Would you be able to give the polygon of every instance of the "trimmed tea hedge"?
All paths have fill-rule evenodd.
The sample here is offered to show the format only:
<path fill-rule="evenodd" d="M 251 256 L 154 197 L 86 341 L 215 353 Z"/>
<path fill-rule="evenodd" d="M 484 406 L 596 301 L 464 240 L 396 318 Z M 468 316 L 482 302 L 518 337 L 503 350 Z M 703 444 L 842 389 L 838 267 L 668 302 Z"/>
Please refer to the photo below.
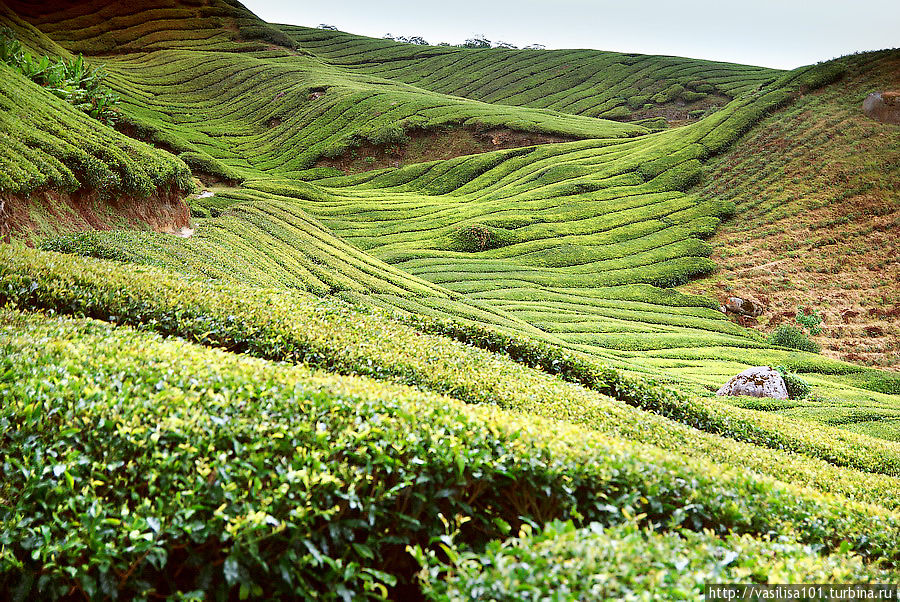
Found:
<path fill-rule="evenodd" d="M 415 571 L 405 546 L 425 546 L 444 531 L 439 516 L 467 519 L 459 540 L 477 546 L 528 520 L 539 523 L 555 519 L 617 523 L 632 515 L 659 527 L 795 535 L 802 541 L 897 563 L 900 516 L 879 508 L 792 487 L 773 480 L 541 418 L 468 405 L 405 387 L 356 378 L 327 376 L 304 369 L 245 358 L 90 321 L 76 322 L 5 312 L 0 320 L 0 414 L 3 480 L 0 491 L 0 591 L 53 599 L 76 592 L 90 597 L 159 595 L 377 597 Z"/>
<path fill-rule="evenodd" d="M 528 368 L 503 357 L 424 333 L 386 318 L 379 312 L 361 313 L 345 303 L 284 291 L 215 285 L 143 267 L 136 272 L 120 270 L 122 264 L 0 246 L 0 302 L 13 302 L 21 307 L 88 316 L 178 336 L 206 345 L 274 360 L 308 364 L 333 370 L 407 382 L 472 403 L 489 404 L 565 420 L 675 450 L 687 448 L 744 466 L 750 461 L 756 470 L 769 474 L 791 475 L 790 479 L 852 496 L 872 496 L 890 505 L 898 503 L 893 481 L 900 471 L 899 446 L 836 429 L 706 402 L 706 409 L 661 387 L 621 379 L 615 372 L 512 340 L 507 354 L 625 398 L 635 405 L 683 421 L 687 426 L 625 405 L 603 395 Z M 806 454 L 815 459 L 810 466 L 789 457 L 777 462 L 747 460 L 752 446 L 726 446 L 728 439 L 699 433 L 690 426 L 721 433 L 735 439 Z M 864 492 L 852 493 L 861 477 L 853 471 L 835 473 L 824 462 L 889 476 L 885 482 L 875 474 Z M 475 330 L 472 339 L 500 351 L 505 340 L 497 334 Z"/>
<path fill-rule="evenodd" d="M 434 554 L 415 550 L 423 568 L 419 576 L 427 598 L 441 601 L 487 599 L 500 601 L 541 600 L 577 601 L 582 600 L 674 600 L 703 598 L 705 585 L 729 583 L 887 583 L 896 578 L 895 574 L 866 564 L 856 555 L 843 553 L 821 556 L 817 546 L 796 544 L 787 538 L 758 539 L 747 536 L 719 538 L 710 532 L 697 533 L 683 530 L 664 533 L 639 528 L 634 522 L 608 528 L 596 523 L 579 530 L 570 522 L 554 522 L 533 535 L 528 528 L 518 537 L 503 542 L 494 541 L 480 554 L 448 548 L 449 561 L 442 561 Z"/>

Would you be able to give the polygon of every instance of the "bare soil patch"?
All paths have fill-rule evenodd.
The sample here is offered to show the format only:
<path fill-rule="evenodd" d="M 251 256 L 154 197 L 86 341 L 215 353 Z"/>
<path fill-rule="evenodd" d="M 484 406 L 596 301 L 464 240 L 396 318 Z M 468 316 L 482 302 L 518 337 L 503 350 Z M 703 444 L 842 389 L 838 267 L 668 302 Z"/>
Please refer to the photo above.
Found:
<path fill-rule="evenodd" d="M 334 167 L 346 173 L 356 173 L 377 169 L 396 167 L 435 160 L 443 160 L 465 155 L 505 149 L 572 141 L 576 138 L 526 132 L 503 128 L 480 129 L 466 127 L 438 130 L 413 130 L 407 133 L 409 139 L 406 143 L 394 145 L 379 145 L 365 144 L 349 149 L 339 156 L 331 158 L 323 157 L 316 162 L 316 167 Z"/>
<path fill-rule="evenodd" d="M 661 117 L 665 118 L 671 127 L 677 127 L 698 121 L 701 117 L 691 116 L 691 112 L 703 110 L 707 112 L 715 108 L 722 108 L 732 100 L 728 96 L 717 94 L 710 94 L 704 98 L 690 103 L 679 98 L 671 102 L 660 104 L 651 108 L 635 110 L 625 121 L 634 121 Z"/>

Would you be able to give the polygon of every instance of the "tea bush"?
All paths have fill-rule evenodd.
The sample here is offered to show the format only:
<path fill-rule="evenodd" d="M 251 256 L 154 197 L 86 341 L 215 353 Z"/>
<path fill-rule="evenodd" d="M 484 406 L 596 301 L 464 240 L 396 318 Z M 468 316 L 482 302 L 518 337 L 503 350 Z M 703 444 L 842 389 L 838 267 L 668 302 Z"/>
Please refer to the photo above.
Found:
<path fill-rule="evenodd" d="M 445 532 L 438 516 L 467 518 L 459 542 L 477 547 L 528 521 L 540 524 L 555 519 L 615 524 L 637 515 L 643 525 L 736 533 L 789 535 L 830 550 L 844 549 L 892 563 L 900 560 L 894 544 L 900 534 L 900 517 L 877 507 L 820 495 L 769 479 L 573 426 L 489 407 L 473 407 L 409 387 L 317 373 L 305 369 L 251 359 L 99 323 L 5 313 L 0 320 L 0 425 L 6 425 L 0 444 L 3 453 L 0 516 L 0 591 L 53 599 L 75 591 L 87 596 L 263 596 L 379 597 L 414 571 L 405 546 L 427 547 Z"/>
<path fill-rule="evenodd" d="M 695 402 L 659 385 L 625 378 L 617 371 L 538 344 L 483 329 L 446 324 L 423 326 L 490 350 L 498 350 L 520 361 L 623 399 L 629 406 L 498 357 L 399 324 L 378 313 L 361 313 L 342 303 L 305 296 L 293 291 L 214 285 L 143 266 L 137 273 L 124 272 L 119 264 L 0 246 L 0 303 L 13 302 L 21 307 L 97 317 L 272 360 L 305 363 L 341 372 L 396 379 L 472 403 L 485 403 L 565 420 L 676 450 L 683 449 L 685 436 L 696 451 L 747 464 L 748 449 L 723 447 L 723 438 L 698 434 L 695 428 L 775 450 L 791 450 L 835 465 L 900 477 L 900 446 L 834 429 L 724 406 L 706 400 Z M 839 477 L 820 464 L 796 470 L 796 462 L 773 463 L 760 459 L 755 468 L 767 474 L 791 466 L 792 479 L 853 492 L 844 479 L 857 479 L 851 473 Z M 876 479 L 864 492 L 875 496 L 882 487 Z M 823 470 L 833 476 L 820 479 Z"/>
<path fill-rule="evenodd" d="M 801 377 L 794 373 L 789 371 L 784 366 L 779 366 L 775 368 L 781 375 L 785 383 L 787 389 L 788 395 L 790 399 L 801 399 L 809 395 L 811 388 L 808 382 Z"/>
<path fill-rule="evenodd" d="M 518 537 L 503 541 L 492 541 L 481 554 L 447 547 L 448 560 L 440 560 L 437 554 L 414 550 L 423 568 L 419 575 L 426 598 L 434 600 L 554 600 L 575 602 L 581 600 L 666 600 L 703 598 L 705 585 L 715 583 L 868 583 L 889 582 L 893 574 L 865 564 L 857 555 L 842 553 L 821 556 L 815 546 L 797 544 L 788 538 L 758 539 L 746 536 L 717 537 L 711 532 L 697 533 L 683 530 L 666 533 L 639 528 L 633 521 L 609 528 L 596 523 L 578 529 L 570 522 L 552 522 L 537 533 L 526 527 Z"/>
<path fill-rule="evenodd" d="M 45 88 L 54 95 L 68 102 L 85 113 L 109 126 L 114 126 L 118 119 L 118 111 L 116 106 L 119 102 L 119 97 L 103 87 L 102 83 L 106 76 L 101 68 L 93 68 L 86 65 L 82 56 L 71 59 L 52 59 L 48 56 L 34 57 L 24 49 L 11 30 L 5 27 L 0 27 L 0 60 L 11 66 L 26 77 Z"/>

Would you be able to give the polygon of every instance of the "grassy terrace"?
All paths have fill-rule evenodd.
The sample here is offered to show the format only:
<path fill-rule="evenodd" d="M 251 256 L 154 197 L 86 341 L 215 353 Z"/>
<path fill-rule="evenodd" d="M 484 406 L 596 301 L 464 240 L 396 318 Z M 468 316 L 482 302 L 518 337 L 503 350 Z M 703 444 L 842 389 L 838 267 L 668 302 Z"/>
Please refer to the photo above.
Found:
<path fill-rule="evenodd" d="M 832 102 L 851 78 L 858 89 L 883 78 L 897 51 L 854 57 L 788 72 L 705 61 L 590 51 L 476 50 L 415 46 L 308 28 L 266 24 L 232 1 L 124 3 L 96 0 L 84 3 L 10 3 L 0 17 L 33 53 L 64 57 L 79 52 L 109 72 L 107 83 L 122 98 L 120 132 L 92 120 L 0 64 L 0 198 L 97 191 L 111 197 L 147 195 L 162 187 L 186 196 L 196 175 L 216 194 L 189 200 L 195 229 L 190 239 L 141 231 L 77 232 L 0 246 L 0 457 L 0 595 L 80 596 L 357 597 L 536 595 L 545 584 L 518 580 L 515 595 L 505 589 L 521 558 L 533 567 L 566 565 L 551 575 L 555 590 L 578 597 L 650 595 L 653 586 L 630 573 L 638 558 L 652 558 L 665 593 L 695 596 L 706 579 L 842 582 L 896 580 L 900 532 L 900 403 L 891 374 L 817 354 L 770 346 L 763 335 L 727 320 L 714 299 L 671 288 L 717 272 L 723 219 L 756 207 L 776 212 L 778 174 L 734 155 L 765 128 Z M 403 147 L 411 134 L 462 129 L 536 133 L 568 140 L 346 174 L 318 162 L 370 149 Z M 715 397 L 710 391 L 749 365 L 784 365 L 812 384 L 811 397 L 781 401 Z M 601 586 L 582 577 L 614 564 L 616 578 Z M 762 198 L 755 206 L 741 188 L 753 172 Z"/>
<path fill-rule="evenodd" d="M 74 588 L 92 596 L 113 591 L 171 593 L 199 589 L 225 592 L 243 587 L 257 596 L 279 594 L 339 596 L 342 590 L 385 594 L 411 567 L 396 542 L 426 544 L 444 529 L 436 515 L 469 519 L 463 537 L 472 545 L 502 534 L 525 519 L 540 522 L 557 518 L 617 523 L 632 516 L 670 530 L 707 528 L 756 535 L 775 533 L 844 554 L 853 549 L 865 558 L 895 558 L 900 516 L 884 508 L 782 483 L 773 479 L 569 425 L 486 407 L 476 408 L 417 390 L 355 378 L 342 378 L 254 360 L 93 322 L 56 320 L 5 311 L 2 317 L 2 420 L 20 425 L 3 443 L 16 462 L 2 483 L 0 513 L 2 532 L 16 534 L 0 555 L 3 588 L 32 587 L 33 570 L 43 567 L 39 588 L 46 595 L 59 595 Z M 834 562 L 811 556 L 804 570 L 828 572 Z M 32 519 L 60 505 L 67 509 L 47 520 Z M 65 570 L 71 561 L 89 558 L 74 574 Z M 755 554 L 765 558 L 765 544 L 752 544 Z M 30 564 L 8 570 L 27 554 Z M 49 453 L 57 462 L 49 466 L 41 458 Z M 857 576 L 880 573 L 858 567 Z M 274 577 L 266 567 L 283 567 Z"/>
<path fill-rule="evenodd" d="M 26 195 L 37 190 L 50 188 L 69 192 L 88 187 L 109 196 L 134 194 L 147 195 L 159 188 L 191 189 L 190 172 L 184 163 L 166 153 L 122 135 L 109 128 L 97 128 L 97 122 L 0 62 L 0 72 L 4 85 L 0 93 L 0 190 L 7 194 Z"/>

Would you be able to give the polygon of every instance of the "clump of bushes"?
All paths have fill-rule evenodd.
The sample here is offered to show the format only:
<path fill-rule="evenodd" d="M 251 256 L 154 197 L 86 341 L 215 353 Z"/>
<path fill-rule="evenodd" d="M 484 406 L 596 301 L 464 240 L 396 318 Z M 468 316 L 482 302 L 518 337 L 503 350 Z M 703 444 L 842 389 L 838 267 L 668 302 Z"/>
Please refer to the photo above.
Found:
<path fill-rule="evenodd" d="M 119 102 L 118 96 L 101 86 L 106 75 L 101 68 L 93 68 L 85 64 L 82 56 L 72 59 L 52 59 L 48 56 L 34 57 L 24 50 L 21 43 L 9 28 L 0 28 L 0 60 L 34 82 L 42 86 L 54 95 L 68 102 L 91 117 L 113 127 L 118 120 L 119 114 L 116 106 Z"/>
<path fill-rule="evenodd" d="M 272 364 L 94 322 L 0 315 L 0 422 L 17 425 L 0 443 L 0 450 L 10 462 L 2 492 L 13 491 L 12 505 L 0 505 L 0 595 L 21 591 L 21 598 L 55 599 L 77 592 L 88 598 L 133 598 L 150 593 L 159 597 L 349 599 L 384 597 L 412 571 L 405 549 L 453 551 L 454 540 L 435 518 L 454 517 L 460 543 L 474 550 L 525 525 L 559 519 L 615 525 L 633 517 L 643 526 L 771 535 L 793 533 L 818 549 L 855 551 L 864 557 L 896 562 L 899 526 L 894 515 L 747 476 L 704 462 L 694 465 L 660 450 L 593 433 L 584 428 L 489 407 L 476 408 L 409 387 L 351 377 L 336 377 L 298 367 Z"/>
<path fill-rule="evenodd" d="M 539 533 L 525 526 L 516 538 L 491 541 L 483 552 L 450 548 L 443 560 L 434 551 L 412 550 L 422 568 L 419 577 L 424 593 L 431 599 L 447 600 L 468 599 L 546 599 L 569 600 L 607 599 L 701 599 L 707 582 L 768 582 L 773 575 L 790 582 L 845 582 L 851 578 L 865 580 L 884 578 L 882 570 L 865 564 L 858 556 L 841 551 L 822 556 L 815 546 L 797 543 L 785 537 L 769 540 L 731 534 L 721 538 L 708 531 L 699 533 L 683 530 L 663 532 L 642 528 L 634 520 L 608 528 L 594 522 L 580 529 L 570 521 L 552 521 Z M 658 579 L 646 579 L 648 559 L 658 571 Z M 611 565 L 618 568 L 610 574 Z"/>
<path fill-rule="evenodd" d="M 505 229 L 492 227 L 481 224 L 472 224 L 458 229 L 453 233 L 454 250 L 466 252 L 478 252 L 498 248 L 512 243 L 513 234 Z"/>
<path fill-rule="evenodd" d="M 790 399 L 800 399 L 806 397 L 811 392 L 811 386 L 806 380 L 791 372 L 783 366 L 776 366 L 776 371 L 780 373 L 786 385 L 788 395 Z"/>
<path fill-rule="evenodd" d="M 228 185 L 235 186 L 239 184 L 243 179 L 237 171 L 204 152 L 200 151 L 188 151 L 179 154 L 178 157 L 194 171 L 223 180 Z"/>
<path fill-rule="evenodd" d="M 783 324 L 778 326 L 768 338 L 769 343 L 776 346 L 785 347 L 815 353 L 819 353 L 821 350 L 818 344 L 808 338 L 806 334 L 800 329 L 790 325 Z"/>
<path fill-rule="evenodd" d="M 652 101 L 658 104 L 663 104 L 672 101 L 682 95 L 685 91 L 684 85 L 674 84 L 673 85 L 656 94 L 652 97 Z"/>
<path fill-rule="evenodd" d="M 681 94 L 681 98 L 687 102 L 693 102 L 701 100 L 707 97 L 707 93 L 701 92 L 694 92 L 689 90 L 686 90 Z"/>
<path fill-rule="evenodd" d="M 636 95 L 628 98 L 627 103 L 629 107 L 635 110 L 642 108 L 646 104 L 648 103 L 650 97 L 647 95 Z"/>

